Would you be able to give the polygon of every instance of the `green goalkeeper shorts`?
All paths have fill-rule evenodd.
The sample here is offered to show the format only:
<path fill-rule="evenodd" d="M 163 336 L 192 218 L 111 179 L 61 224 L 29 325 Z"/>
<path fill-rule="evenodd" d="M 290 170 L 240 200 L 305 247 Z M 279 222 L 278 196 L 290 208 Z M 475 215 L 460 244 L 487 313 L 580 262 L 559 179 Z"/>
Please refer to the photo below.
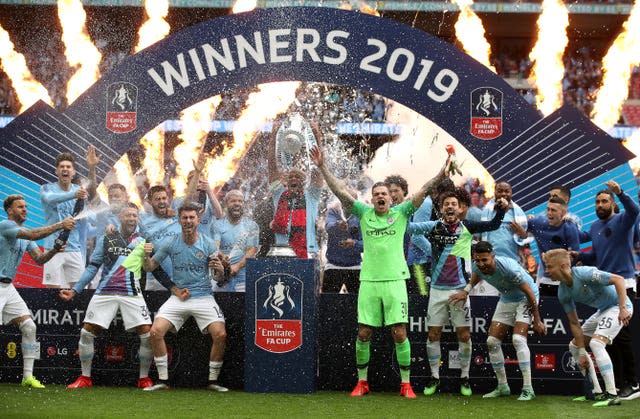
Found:
<path fill-rule="evenodd" d="M 406 287 L 406 282 L 403 278 L 402 280 L 378 281 L 361 281 L 358 297 L 358 323 L 374 327 L 404 323 L 408 323 L 408 299 Z"/>

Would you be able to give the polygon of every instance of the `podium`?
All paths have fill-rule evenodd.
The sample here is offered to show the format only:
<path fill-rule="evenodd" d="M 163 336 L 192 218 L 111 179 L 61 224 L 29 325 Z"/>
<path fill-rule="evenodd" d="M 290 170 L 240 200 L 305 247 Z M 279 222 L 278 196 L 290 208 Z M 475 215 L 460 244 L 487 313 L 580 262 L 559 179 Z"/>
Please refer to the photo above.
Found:
<path fill-rule="evenodd" d="M 248 259 L 247 267 L 245 301 L 245 347 L 244 370 L 244 389 L 248 392 L 312 393 L 315 389 L 316 370 L 316 340 L 318 276 L 318 264 L 316 260 L 289 258 Z"/>

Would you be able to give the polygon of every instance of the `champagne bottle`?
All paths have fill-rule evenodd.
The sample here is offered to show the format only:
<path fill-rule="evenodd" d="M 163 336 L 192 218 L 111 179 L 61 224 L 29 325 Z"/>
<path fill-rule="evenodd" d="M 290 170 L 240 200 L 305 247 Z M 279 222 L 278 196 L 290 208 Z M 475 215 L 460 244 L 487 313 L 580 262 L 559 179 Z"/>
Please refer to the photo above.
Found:
<path fill-rule="evenodd" d="M 199 193 L 198 198 L 198 202 L 197 202 L 200 207 L 200 210 L 204 210 L 206 208 L 207 196 L 206 191 L 200 190 Z"/>
<path fill-rule="evenodd" d="M 59 233 L 58 237 L 54 240 L 54 249 L 59 250 L 65 245 L 69 237 L 70 230 L 64 230 Z M 84 199 L 76 199 L 74 207 L 72 211 L 72 217 L 76 217 L 84 208 Z"/>

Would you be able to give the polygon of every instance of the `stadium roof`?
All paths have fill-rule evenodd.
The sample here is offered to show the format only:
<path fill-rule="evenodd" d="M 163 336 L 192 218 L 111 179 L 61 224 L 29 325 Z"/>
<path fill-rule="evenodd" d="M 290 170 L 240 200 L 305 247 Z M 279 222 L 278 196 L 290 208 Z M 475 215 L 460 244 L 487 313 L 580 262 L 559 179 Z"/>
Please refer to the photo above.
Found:
<path fill-rule="evenodd" d="M 453 12 L 458 10 L 458 6 L 449 2 L 416 0 L 410 1 L 395 1 L 371 2 L 381 11 L 392 11 L 435 12 L 442 11 Z M 477 13 L 541 13 L 541 2 L 477 2 L 472 7 Z M 629 15 L 632 4 L 612 3 L 578 3 L 566 4 L 570 14 L 600 14 Z M 262 0 L 258 2 L 260 7 L 308 6 L 337 8 L 343 1 L 337 0 Z M 230 8 L 237 2 L 234 0 L 169 0 L 170 7 L 197 8 Z M 143 5 L 143 0 L 83 0 L 82 3 L 86 6 L 103 6 L 116 7 L 121 6 L 138 7 Z M 0 4 L 25 5 L 56 5 L 58 0 L 0 0 Z"/>

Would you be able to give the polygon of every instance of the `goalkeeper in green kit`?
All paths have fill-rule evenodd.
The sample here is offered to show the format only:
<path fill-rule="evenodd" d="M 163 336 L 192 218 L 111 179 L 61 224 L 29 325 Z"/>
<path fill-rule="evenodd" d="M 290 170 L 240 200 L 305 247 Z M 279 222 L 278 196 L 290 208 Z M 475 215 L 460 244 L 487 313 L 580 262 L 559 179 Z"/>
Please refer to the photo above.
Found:
<path fill-rule="evenodd" d="M 328 186 L 341 202 L 344 208 L 359 217 L 364 245 L 364 253 L 360 278 L 360 288 L 358 296 L 358 336 L 356 342 L 356 359 L 358 371 L 358 382 L 351 393 L 353 397 L 363 396 L 369 392 L 367 377 L 370 354 L 370 340 L 375 327 L 390 325 L 401 376 L 400 396 L 411 398 L 417 398 L 410 383 L 411 348 L 407 337 L 408 307 L 408 300 L 405 281 L 409 276 L 409 270 L 403 253 L 403 241 L 408 219 L 437 184 L 448 175 L 452 161 L 450 157 L 438 175 L 429 181 L 409 200 L 392 208 L 388 185 L 381 182 L 374 184 L 372 188 L 371 207 L 353 198 L 341 182 L 331 174 L 325 164 L 322 152 L 317 146 L 311 150 L 311 158 L 321 171 Z"/>

